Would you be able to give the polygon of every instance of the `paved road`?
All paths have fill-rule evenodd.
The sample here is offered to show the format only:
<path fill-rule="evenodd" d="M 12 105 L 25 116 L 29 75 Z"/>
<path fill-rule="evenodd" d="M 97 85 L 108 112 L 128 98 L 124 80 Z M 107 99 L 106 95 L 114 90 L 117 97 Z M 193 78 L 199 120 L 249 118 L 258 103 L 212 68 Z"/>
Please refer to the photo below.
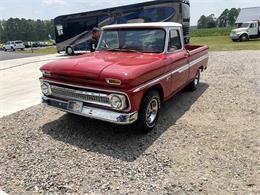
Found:
<path fill-rule="evenodd" d="M 7 115 L 40 103 L 41 92 L 40 89 L 39 77 L 41 76 L 39 69 L 42 65 L 51 61 L 64 58 L 63 56 L 55 54 L 51 54 L 53 55 L 48 55 L 32 57 L 9 60 L 0 61 L 0 117 Z"/>
<path fill-rule="evenodd" d="M 0 61 L 15 59 L 23 58 L 32 57 L 40 56 L 43 54 L 33 54 L 35 53 L 30 54 L 26 54 L 17 52 L 13 52 L 9 51 L 8 52 L 0 51 Z"/>

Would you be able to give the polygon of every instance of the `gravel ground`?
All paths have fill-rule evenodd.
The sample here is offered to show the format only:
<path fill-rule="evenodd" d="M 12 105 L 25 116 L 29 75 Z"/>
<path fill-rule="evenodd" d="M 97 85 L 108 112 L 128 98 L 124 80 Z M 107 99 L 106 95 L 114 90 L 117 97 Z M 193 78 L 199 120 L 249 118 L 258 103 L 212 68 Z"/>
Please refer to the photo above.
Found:
<path fill-rule="evenodd" d="M 260 194 L 260 56 L 260 51 L 240 51 L 238 52 L 210 52 L 210 65 L 208 69 L 203 75 L 202 82 L 199 89 L 193 93 L 181 92 L 163 106 L 158 127 L 147 135 L 140 134 L 128 127 L 122 127 L 80 117 L 76 117 L 39 105 L 0 119 L 0 186 L 4 191 L 12 194 L 33 193 L 94 193 L 130 194 L 149 193 L 182 194 L 225 194 L 229 193 L 242 194 Z"/>

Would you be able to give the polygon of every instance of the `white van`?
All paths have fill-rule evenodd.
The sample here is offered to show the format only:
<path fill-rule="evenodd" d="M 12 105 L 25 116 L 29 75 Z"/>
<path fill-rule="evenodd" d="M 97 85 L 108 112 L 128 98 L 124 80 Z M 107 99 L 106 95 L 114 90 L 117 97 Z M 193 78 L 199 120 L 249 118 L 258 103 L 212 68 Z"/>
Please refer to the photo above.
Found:
<path fill-rule="evenodd" d="M 25 46 L 23 42 L 19 40 L 17 41 L 8 41 L 8 42 L 4 44 L 3 49 L 5 51 L 11 50 L 14 51 L 17 49 L 19 49 L 24 50 Z"/>

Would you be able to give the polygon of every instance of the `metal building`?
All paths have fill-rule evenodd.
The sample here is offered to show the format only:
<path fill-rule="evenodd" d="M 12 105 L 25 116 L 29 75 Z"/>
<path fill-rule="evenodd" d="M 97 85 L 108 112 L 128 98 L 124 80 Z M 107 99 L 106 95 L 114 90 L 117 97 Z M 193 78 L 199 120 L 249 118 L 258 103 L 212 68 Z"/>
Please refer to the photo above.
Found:
<path fill-rule="evenodd" d="M 248 8 L 242 8 L 238 17 L 236 21 L 236 24 L 240 25 L 241 24 L 244 22 L 253 21 L 257 20 L 260 21 L 260 7 L 252 7 Z"/>

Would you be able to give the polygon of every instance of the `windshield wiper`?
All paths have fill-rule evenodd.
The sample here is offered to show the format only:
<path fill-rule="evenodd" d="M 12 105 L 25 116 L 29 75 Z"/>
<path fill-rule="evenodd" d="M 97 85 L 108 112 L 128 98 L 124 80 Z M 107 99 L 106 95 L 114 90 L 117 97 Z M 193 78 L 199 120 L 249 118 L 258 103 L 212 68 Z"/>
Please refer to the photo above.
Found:
<path fill-rule="evenodd" d="M 136 50 L 132 49 L 118 48 L 112 48 L 110 49 L 104 49 L 107 51 L 111 51 L 111 52 L 115 51 L 128 52 L 132 52 L 141 53 L 141 51 Z"/>

